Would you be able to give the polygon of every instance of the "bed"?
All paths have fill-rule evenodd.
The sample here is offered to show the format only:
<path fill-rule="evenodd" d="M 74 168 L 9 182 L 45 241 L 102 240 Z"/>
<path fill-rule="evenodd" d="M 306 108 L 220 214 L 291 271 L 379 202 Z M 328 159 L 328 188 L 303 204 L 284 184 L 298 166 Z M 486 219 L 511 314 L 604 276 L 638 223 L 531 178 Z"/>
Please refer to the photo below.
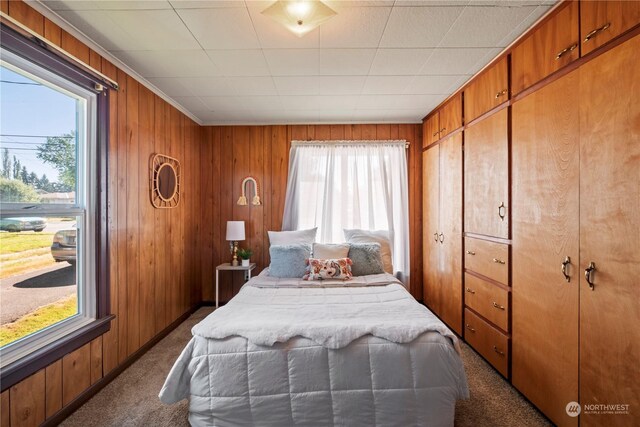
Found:
<path fill-rule="evenodd" d="M 469 393 L 456 337 L 445 325 L 408 293 L 402 284 L 389 274 L 355 277 L 347 282 L 327 280 L 317 282 L 273 278 L 264 273 L 250 280 L 228 304 L 218 309 L 192 329 L 193 336 L 171 370 L 159 395 L 162 402 L 170 404 L 189 398 L 189 422 L 195 426 L 304 426 L 453 426 L 456 399 L 468 398 Z"/>

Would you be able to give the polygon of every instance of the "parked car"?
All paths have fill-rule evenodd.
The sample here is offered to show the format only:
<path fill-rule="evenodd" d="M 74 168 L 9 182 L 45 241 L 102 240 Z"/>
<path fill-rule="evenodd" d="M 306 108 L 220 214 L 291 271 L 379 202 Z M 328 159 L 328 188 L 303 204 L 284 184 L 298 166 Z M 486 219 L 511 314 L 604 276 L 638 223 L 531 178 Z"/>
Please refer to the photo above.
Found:
<path fill-rule="evenodd" d="M 6 218 L 0 219 L 0 230 L 12 232 L 28 231 L 32 230 L 36 232 L 40 232 L 43 231 L 47 224 L 46 218 L 34 217 L 16 217 L 14 218 Z"/>
<path fill-rule="evenodd" d="M 63 229 L 55 233 L 51 249 L 52 255 L 56 262 L 61 262 L 65 261 L 73 265 L 76 261 L 77 230 L 74 223 L 73 228 Z"/>

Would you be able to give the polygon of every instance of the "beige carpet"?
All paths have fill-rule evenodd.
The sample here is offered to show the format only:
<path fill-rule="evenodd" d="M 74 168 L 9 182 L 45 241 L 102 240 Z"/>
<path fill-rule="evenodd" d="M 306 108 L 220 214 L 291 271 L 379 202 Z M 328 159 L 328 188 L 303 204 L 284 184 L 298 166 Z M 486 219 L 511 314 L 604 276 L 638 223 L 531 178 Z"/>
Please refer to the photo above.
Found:
<path fill-rule="evenodd" d="M 170 369 L 191 336 L 190 329 L 211 312 L 213 308 L 201 308 L 175 330 L 154 347 L 67 419 L 62 425 L 67 427 L 112 426 L 188 426 L 187 413 L 188 409 L 186 401 L 170 406 L 161 404 L 157 396 Z M 479 356 L 465 344 L 462 344 L 463 358 L 468 378 L 471 396 L 470 400 L 458 402 L 456 409 L 456 426 L 519 426 L 549 426 L 549 422 Z"/>

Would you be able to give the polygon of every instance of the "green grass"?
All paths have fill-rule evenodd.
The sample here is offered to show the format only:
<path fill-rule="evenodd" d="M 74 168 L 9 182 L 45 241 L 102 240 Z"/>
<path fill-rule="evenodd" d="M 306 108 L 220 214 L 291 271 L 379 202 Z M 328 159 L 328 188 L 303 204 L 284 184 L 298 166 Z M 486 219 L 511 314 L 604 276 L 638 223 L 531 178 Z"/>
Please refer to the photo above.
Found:
<path fill-rule="evenodd" d="M 77 295 L 72 295 L 50 304 L 43 306 L 11 323 L 0 326 L 0 347 L 4 346 L 19 339 L 52 325 L 77 313 Z"/>
<path fill-rule="evenodd" d="M 53 233 L 0 233 L 0 255 L 4 255 L 13 253 L 22 252 L 27 250 L 44 248 L 51 246 L 53 239 Z"/>

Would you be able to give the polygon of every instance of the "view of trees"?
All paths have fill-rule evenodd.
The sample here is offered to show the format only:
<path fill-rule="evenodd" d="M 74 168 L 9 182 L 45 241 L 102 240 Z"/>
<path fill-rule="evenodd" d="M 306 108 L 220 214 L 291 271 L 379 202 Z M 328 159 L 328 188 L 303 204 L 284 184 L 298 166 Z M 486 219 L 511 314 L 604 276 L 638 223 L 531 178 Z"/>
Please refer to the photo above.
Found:
<path fill-rule="evenodd" d="M 22 165 L 15 155 L 11 159 L 7 148 L 2 150 L 2 158 L 0 174 L 0 193 L 2 193 L 2 200 L 12 200 L 10 195 L 23 194 L 23 201 L 37 201 L 28 198 L 37 196 L 37 190 L 48 193 L 59 192 L 71 192 L 75 190 L 76 182 L 76 155 L 75 132 L 70 133 L 57 137 L 47 137 L 46 142 L 37 148 L 37 158 L 53 166 L 59 173 L 59 182 L 53 182 L 44 174 L 39 177 L 35 172 L 27 170 L 26 166 Z M 25 188 L 29 189 L 34 193 L 26 192 Z"/>

